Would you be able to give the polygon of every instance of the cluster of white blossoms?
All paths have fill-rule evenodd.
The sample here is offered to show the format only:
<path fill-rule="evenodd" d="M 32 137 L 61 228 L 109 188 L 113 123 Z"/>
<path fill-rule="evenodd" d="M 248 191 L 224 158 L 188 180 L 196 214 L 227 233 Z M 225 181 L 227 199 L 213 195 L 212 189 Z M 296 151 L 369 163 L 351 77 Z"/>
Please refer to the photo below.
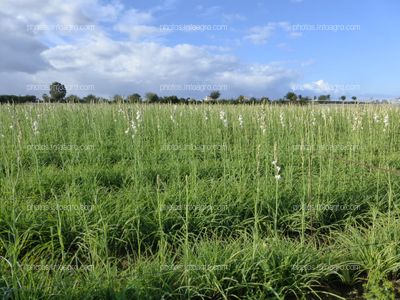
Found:
<path fill-rule="evenodd" d="M 117 112 L 120 116 L 122 114 L 125 119 L 125 117 L 124 110 L 120 107 Z M 116 124 L 117 120 L 114 115 L 113 120 Z"/>
<path fill-rule="evenodd" d="M 362 117 L 360 115 L 356 114 L 353 115 L 354 119 L 353 126 L 352 130 L 355 131 L 359 129 L 362 129 Z"/>
<path fill-rule="evenodd" d="M 257 115 L 257 119 L 260 125 L 260 130 L 261 128 L 263 135 L 266 131 L 265 116 L 265 113 L 263 112 Z"/>
<path fill-rule="evenodd" d="M 170 115 L 170 118 L 172 122 L 176 125 L 178 125 L 178 124 L 175 118 L 175 114 L 174 113 Z"/>
<path fill-rule="evenodd" d="M 326 116 L 325 111 L 322 110 L 321 113 L 322 117 L 324 120 L 325 122 L 326 120 Z"/>
<path fill-rule="evenodd" d="M 140 111 L 137 111 L 136 113 L 136 117 L 129 122 L 128 123 L 128 127 L 125 131 L 125 134 L 127 134 L 131 133 L 132 138 L 135 138 L 135 136 L 138 130 L 138 127 L 142 122 L 143 121 L 142 116 Z"/>
<path fill-rule="evenodd" d="M 170 118 L 174 125 L 178 126 L 178 122 L 177 122 L 175 117 L 176 115 L 177 106 L 175 104 L 172 112 L 172 114 L 171 112 Z"/>
<path fill-rule="evenodd" d="M 209 120 L 209 116 L 207 111 L 204 111 L 204 120 L 207 121 Z"/>
<path fill-rule="evenodd" d="M 383 121 L 384 125 L 384 127 L 383 131 L 385 132 L 387 128 L 389 125 L 389 118 L 388 114 L 386 114 Z"/>
<path fill-rule="evenodd" d="M 275 178 L 277 181 L 281 179 L 281 174 L 280 176 L 281 167 L 277 164 L 279 163 L 275 160 L 273 161 L 272 162 L 273 167 L 274 165 L 275 171 Z"/>
<path fill-rule="evenodd" d="M 125 134 L 129 134 L 130 131 L 131 133 L 132 138 L 134 138 L 137 132 L 137 128 L 136 124 L 134 120 L 131 120 L 130 125 L 125 131 Z"/>
<path fill-rule="evenodd" d="M 32 128 L 34 135 L 40 134 L 39 133 L 39 125 L 38 121 L 35 120 L 32 124 Z"/>
<path fill-rule="evenodd" d="M 220 111 L 219 116 L 220 114 L 220 118 L 223 123 L 225 127 L 228 127 L 228 121 L 226 117 L 226 113 L 224 111 Z"/>
<path fill-rule="evenodd" d="M 243 127 L 243 116 L 240 114 L 238 117 L 239 123 L 239 125 L 242 129 Z"/>
<path fill-rule="evenodd" d="M 136 120 L 138 124 L 141 124 L 143 120 L 142 117 L 141 112 L 138 110 L 136 113 Z"/>
<path fill-rule="evenodd" d="M 378 114 L 374 113 L 373 119 L 375 123 L 379 123 L 380 122 L 380 118 L 379 118 Z"/>
<path fill-rule="evenodd" d="M 282 127 L 285 127 L 284 118 L 284 113 L 282 112 L 280 112 L 280 117 L 279 115 L 280 119 L 280 122 Z"/>
<path fill-rule="evenodd" d="M 316 124 L 316 120 L 315 115 L 313 109 L 311 112 L 311 122 L 312 126 L 315 126 Z"/>

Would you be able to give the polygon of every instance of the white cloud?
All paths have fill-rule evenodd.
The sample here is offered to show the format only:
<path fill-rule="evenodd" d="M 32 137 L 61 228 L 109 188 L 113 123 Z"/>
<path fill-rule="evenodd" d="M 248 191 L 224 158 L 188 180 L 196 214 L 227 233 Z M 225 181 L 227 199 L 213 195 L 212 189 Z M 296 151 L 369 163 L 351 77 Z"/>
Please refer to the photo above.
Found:
<path fill-rule="evenodd" d="M 321 79 L 314 82 L 302 84 L 303 85 L 298 85 L 297 89 L 301 89 L 310 91 L 321 92 L 326 92 L 331 91 L 331 85 L 325 81 Z"/>
<path fill-rule="evenodd" d="M 270 38 L 277 30 L 282 30 L 290 34 L 289 35 L 289 36 L 294 37 L 301 36 L 296 33 L 293 33 L 292 30 L 290 23 L 286 22 L 269 22 L 267 25 L 263 26 L 257 26 L 250 28 L 248 34 L 244 37 L 245 39 L 250 41 L 255 44 L 265 44 Z"/>
<path fill-rule="evenodd" d="M 235 96 L 239 93 L 246 94 L 250 91 L 255 95 L 280 95 L 289 89 L 290 85 L 298 76 L 295 72 L 278 64 L 259 64 L 249 65 L 241 62 L 237 57 L 230 55 L 228 49 L 212 45 L 198 46 L 180 43 L 169 47 L 159 42 L 151 41 L 145 38 L 159 35 L 159 30 L 153 25 L 156 21 L 152 12 L 170 7 L 176 2 L 167 0 L 156 10 L 141 11 L 133 9 L 126 10 L 121 3 L 103 4 L 98 0 L 45 1 L 39 5 L 37 1 L 29 0 L 13 1 L 7 0 L 0 3 L 2 14 L 0 23 L 3 27 L 0 38 L 0 54 L 8 59 L 0 62 L 0 93 L 13 93 L 20 94 L 29 93 L 25 87 L 30 84 L 49 84 L 54 81 L 59 81 L 68 86 L 79 84 L 94 86 L 94 90 L 89 92 L 103 96 L 110 96 L 114 94 L 126 94 L 136 92 L 144 93 L 151 90 L 163 94 L 159 89 L 161 84 L 224 84 L 230 87 L 227 91 L 222 91 L 224 96 Z M 94 31 L 84 33 L 46 32 L 35 33 L 26 31 L 26 24 L 68 24 L 96 24 Z M 220 7 L 200 8 L 206 15 L 218 12 Z M 109 30 L 113 30 L 127 34 L 127 39 L 115 38 Z M 184 96 L 204 97 L 204 93 L 185 91 Z M 84 90 L 71 90 L 68 92 L 83 96 L 90 93 Z M 285 23 L 271 23 L 270 27 L 283 28 Z M 104 28 L 99 25 L 105 21 L 111 25 Z M 35 95 L 40 95 L 47 91 L 36 91 Z M 267 27 L 264 37 L 269 34 Z M 254 36 L 254 40 L 263 40 Z M 178 93 L 172 90 L 170 94 Z"/>
<path fill-rule="evenodd" d="M 0 13 L 0 55 L 2 58 L 0 61 L 0 70 L 4 72 L 20 71 L 22 72 L 33 73 L 39 70 L 49 67 L 48 63 L 42 58 L 41 53 L 48 48 L 42 43 L 29 34 L 26 30 L 25 24 L 19 20 L 4 14 Z"/>
<path fill-rule="evenodd" d="M 260 26 L 253 27 L 249 30 L 249 34 L 244 38 L 255 44 L 265 44 L 275 31 L 276 27 L 274 24 L 271 23 L 267 25 L 262 27 Z"/>
<path fill-rule="evenodd" d="M 302 91 L 316 93 L 337 94 L 341 94 L 350 92 L 352 93 L 360 90 L 361 89 L 359 84 L 350 83 L 342 84 L 335 84 L 329 83 L 321 79 L 314 82 L 301 84 L 292 84 L 291 88 L 295 91 Z"/>
<path fill-rule="evenodd" d="M 288 90 L 291 82 L 297 78 L 297 74 L 276 64 L 266 65 L 247 65 L 240 62 L 238 58 L 224 53 L 217 54 L 209 52 L 209 47 L 199 47 L 187 44 L 181 44 L 171 47 L 166 46 L 156 43 L 138 42 L 125 42 L 115 41 L 104 36 L 97 36 L 91 40 L 74 45 L 66 45 L 54 47 L 43 52 L 43 57 L 48 61 L 52 68 L 40 71 L 31 76 L 25 76 L 23 81 L 19 80 L 20 85 L 13 85 L 17 92 L 23 90 L 27 84 L 43 83 L 48 84 L 55 80 L 60 81 L 67 85 L 72 85 L 78 83 L 95 86 L 93 93 L 104 96 L 110 96 L 117 93 L 126 94 L 137 92 L 144 93 L 149 90 L 163 94 L 179 94 L 179 91 L 163 92 L 157 89 L 163 84 L 209 84 L 230 86 L 227 91 L 222 91 L 225 96 L 234 96 L 240 93 L 246 94 L 250 91 L 255 95 L 271 95 L 275 93 L 279 95 Z M 182 95 L 202 98 L 206 92 L 185 91 Z M 86 95 L 87 91 L 68 91 L 80 95 Z M 1 82 L 9 80 L 4 76 L 0 76 Z M 40 95 L 45 91 L 41 91 L 36 94 Z"/>

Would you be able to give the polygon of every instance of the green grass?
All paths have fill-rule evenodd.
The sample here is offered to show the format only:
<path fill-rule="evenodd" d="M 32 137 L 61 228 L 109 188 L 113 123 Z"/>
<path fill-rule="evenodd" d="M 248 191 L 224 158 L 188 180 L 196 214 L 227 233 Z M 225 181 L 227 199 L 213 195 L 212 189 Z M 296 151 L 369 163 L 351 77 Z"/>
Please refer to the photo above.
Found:
<path fill-rule="evenodd" d="M 160 105 L 91 105 L 42 104 L 41 105 L 0 106 L 0 295 L 5 299 L 314 299 L 393 299 L 400 296 L 400 138 L 400 109 L 392 106 L 249 106 L 205 105 L 184 106 Z"/>

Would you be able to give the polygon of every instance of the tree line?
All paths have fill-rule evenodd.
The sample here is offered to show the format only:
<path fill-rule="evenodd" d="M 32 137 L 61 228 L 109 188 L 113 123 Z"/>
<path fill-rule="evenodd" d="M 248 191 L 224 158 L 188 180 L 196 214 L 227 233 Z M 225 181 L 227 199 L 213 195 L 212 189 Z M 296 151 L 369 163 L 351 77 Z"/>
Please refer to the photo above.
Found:
<path fill-rule="evenodd" d="M 67 96 L 67 91 L 64 85 L 58 82 L 53 82 L 49 88 L 49 94 L 43 94 L 41 99 L 31 95 L 22 96 L 10 95 L 0 95 L 0 104 L 9 103 L 34 103 L 38 102 L 53 103 L 141 103 L 160 103 L 183 104 L 194 104 L 206 102 L 212 104 L 292 104 L 305 105 L 309 103 L 313 100 L 319 103 L 336 103 L 339 101 L 332 101 L 330 95 L 325 95 L 315 96 L 312 98 L 308 97 L 304 97 L 293 92 L 289 92 L 282 98 L 272 101 L 267 97 L 258 98 L 241 95 L 236 98 L 231 98 L 227 99 L 221 98 L 221 93 L 218 91 L 212 91 L 205 99 L 200 101 L 192 98 L 185 98 L 174 95 L 168 96 L 160 96 L 153 92 L 148 92 L 143 97 L 137 93 L 132 94 L 125 97 L 120 95 L 116 95 L 109 99 L 90 94 L 82 98 L 72 94 Z M 357 103 L 357 97 L 353 96 L 352 101 L 347 103 Z M 341 96 L 340 99 L 343 103 L 346 99 L 346 96 Z"/>

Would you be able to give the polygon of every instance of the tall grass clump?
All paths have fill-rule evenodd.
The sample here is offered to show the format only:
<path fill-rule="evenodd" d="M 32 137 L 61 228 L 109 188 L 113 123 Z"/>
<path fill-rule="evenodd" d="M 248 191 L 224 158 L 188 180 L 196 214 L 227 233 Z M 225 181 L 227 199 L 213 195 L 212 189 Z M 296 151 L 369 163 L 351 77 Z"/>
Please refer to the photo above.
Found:
<path fill-rule="evenodd" d="M 399 197 L 400 193 L 400 111 L 398 107 L 386 105 L 290 106 L 260 105 L 179 105 L 121 104 L 117 105 L 31 104 L 29 105 L 0 105 L 0 297 L 10 299 L 393 299 L 400 297 Z"/>

